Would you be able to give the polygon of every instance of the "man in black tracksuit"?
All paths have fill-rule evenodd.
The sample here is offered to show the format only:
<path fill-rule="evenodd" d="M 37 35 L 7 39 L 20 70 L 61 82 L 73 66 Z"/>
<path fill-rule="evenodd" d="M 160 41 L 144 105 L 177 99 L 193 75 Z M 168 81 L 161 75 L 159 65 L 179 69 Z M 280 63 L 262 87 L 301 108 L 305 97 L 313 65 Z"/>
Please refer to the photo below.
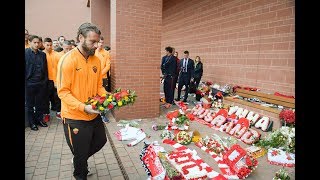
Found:
<path fill-rule="evenodd" d="M 47 86 L 48 82 L 48 74 L 46 54 L 39 50 L 40 40 L 38 36 L 33 35 L 29 37 L 30 47 L 25 49 L 25 108 L 28 121 L 31 129 L 36 131 L 38 129 L 37 125 L 44 127 L 47 127 L 47 124 L 43 120 L 43 115 L 46 109 L 46 101 L 48 98 Z"/>
<path fill-rule="evenodd" d="M 173 52 L 173 48 L 171 47 L 167 47 L 165 48 L 166 52 L 166 56 L 164 56 L 162 57 L 161 70 L 163 75 L 164 81 L 163 90 L 164 88 L 165 99 L 168 104 L 174 104 L 174 96 L 173 96 L 175 88 L 174 79 L 176 76 L 176 71 L 177 67 L 175 55 L 174 57 L 172 53 Z"/>

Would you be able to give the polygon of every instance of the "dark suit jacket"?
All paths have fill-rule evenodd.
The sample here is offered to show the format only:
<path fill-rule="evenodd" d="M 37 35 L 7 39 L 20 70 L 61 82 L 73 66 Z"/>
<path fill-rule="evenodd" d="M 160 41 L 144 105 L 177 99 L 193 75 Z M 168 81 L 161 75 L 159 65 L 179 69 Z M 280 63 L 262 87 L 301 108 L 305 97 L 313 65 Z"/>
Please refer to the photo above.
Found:
<path fill-rule="evenodd" d="M 27 86 L 30 85 L 38 84 L 45 85 L 48 81 L 48 71 L 46 55 L 45 53 L 38 50 L 38 53 L 36 54 L 30 49 L 32 48 L 26 48 L 25 51 L 25 82 Z M 33 82 L 29 80 L 33 75 L 37 65 L 40 65 L 41 69 L 41 81 L 37 82 Z"/>
<path fill-rule="evenodd" d="M 194 62 L 193 60 L 189 58 L 188 60 L 187 69 L 188 79 L 191 79 L 194 75 Z M 180 77 L 183 70 L 183 66 L 184 58 L 180 59 Z"/>
<path fill-rule="evenodd" d="M 176 77 L 177 64 L 176 57 L 172 55 L 170 56 L 164 56 L 162 57 L 161 70 L 163 75 L 168 75 L 174 77 Z"/>
<path fill-rule="evenodd" d="M 196 66 L 194 70 L 194 78 L 201 78 L 203 74 L 203 65 L 201 61 L 196 65 Z"/>

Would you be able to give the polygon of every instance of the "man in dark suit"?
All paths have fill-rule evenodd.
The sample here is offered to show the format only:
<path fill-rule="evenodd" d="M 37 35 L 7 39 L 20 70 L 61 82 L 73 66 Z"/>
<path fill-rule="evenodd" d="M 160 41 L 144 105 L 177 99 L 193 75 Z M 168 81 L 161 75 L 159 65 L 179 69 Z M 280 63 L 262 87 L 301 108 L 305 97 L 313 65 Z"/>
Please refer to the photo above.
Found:
<path fill-rule="evenodd" d="M 185 94 L 184 97 L 183 102 L 187 102 L 188 95 L 189 91 L 189 87 L 190 81 L 193 82 L 194 80 L 193 75 L 194 77 L 194 62 L 193 60 L 189 58 L 189 51 L 184 51 L 184 58 L 180 60 L 180 70 L 178 84 L 178 97 L 174 100 L 179 101 L 180 101 L 181 90 L 184 84 L 186 88 L 185 90 Z"/>
<path fill-rule="evenodd" d="M 43 115 L 49 108 L 45 103 L 49 101 L 48 96 L 47 83 L 48 85 L 48 71 L 46 55 L 45 53 L 39 50 L 40 46 L 40 41 L 39 37 L 35 35 L 32 35 L 29 37 L 30 47 L 25 49 L 25 105 L 27 117 L 31 130 L 37 131 L 38 129 L 37 125 L 44 127 L 49 126 L 43 120 Z"/>
<path fill-rule="evenodd" d="M 167 47 L 165 48 L 166 54 L 167 55 L 162 57 L 161 70 L 163 75 L 164 83 L 163 87 L 165 96 L 166 104 L 167 102 L 166 107 L 168 108 L 174 103 L 173 98 L 174 100 L 174 89 L 175 91 L 174 78 L 175 78 L 177 74 L 176 73 L 177 66 L 176 62 L 176 58 L 173 56 L 172 51 L 173 53 L 173 48 L 171 47 Z"/>

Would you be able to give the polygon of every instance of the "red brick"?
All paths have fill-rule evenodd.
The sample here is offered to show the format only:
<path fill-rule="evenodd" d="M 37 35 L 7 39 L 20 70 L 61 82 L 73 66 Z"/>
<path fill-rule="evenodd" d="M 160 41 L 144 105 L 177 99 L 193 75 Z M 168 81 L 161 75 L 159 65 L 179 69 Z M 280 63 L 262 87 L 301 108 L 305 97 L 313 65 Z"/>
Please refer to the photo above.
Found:
<path fill-rule="evenodd" d="M 290 33 L 291 31 L 291 25 L 283 25 L 285 26 L 277 27 L 276 26 L 275 33 L 277 34 L 286 33 Z"/>
<path fill-rule="evenodd" d="M 288 62 L 287 59 L 273 59 L 272 62 L 271 66 L 279 66 L 283 67 L 287 66 Z"/>
<path fill-rule="evenodd" d="M 277 11 L 277 17 L 283 17 L 292 16 L 293 12 L 293 8 L 289 7 L 291 8 L 288 8 Z"/>
<path fill-rule="evenodd" d="M 288 66 L 291 67 L 295 67 L 295 59 L 289 59 L 288 62 Z"/>
<path fill-rule="evenodd" d="M 289 42 L 284 42 L 282 43 L 275 43 L 274 46 L 274 50 L 288 50 L 289 48 Z"/>
<path fill-rule="evenodd" d="M 285 75 L 285 77 L 286 83 L 293 84 L 295 84 L 295 73 L 292 71 L 287 71 Z"/>

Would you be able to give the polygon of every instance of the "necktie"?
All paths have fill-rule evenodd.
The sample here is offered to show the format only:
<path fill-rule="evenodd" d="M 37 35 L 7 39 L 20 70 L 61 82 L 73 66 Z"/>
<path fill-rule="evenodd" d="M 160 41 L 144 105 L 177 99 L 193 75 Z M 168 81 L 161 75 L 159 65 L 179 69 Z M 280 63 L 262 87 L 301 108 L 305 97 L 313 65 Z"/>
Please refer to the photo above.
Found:
<path fill-rule="evenodd" d="M 184 65 L 185 71 L 183 72 L 187 72 L 187 61 L 188 63 L 187 59 L 184 59 Z"/>

